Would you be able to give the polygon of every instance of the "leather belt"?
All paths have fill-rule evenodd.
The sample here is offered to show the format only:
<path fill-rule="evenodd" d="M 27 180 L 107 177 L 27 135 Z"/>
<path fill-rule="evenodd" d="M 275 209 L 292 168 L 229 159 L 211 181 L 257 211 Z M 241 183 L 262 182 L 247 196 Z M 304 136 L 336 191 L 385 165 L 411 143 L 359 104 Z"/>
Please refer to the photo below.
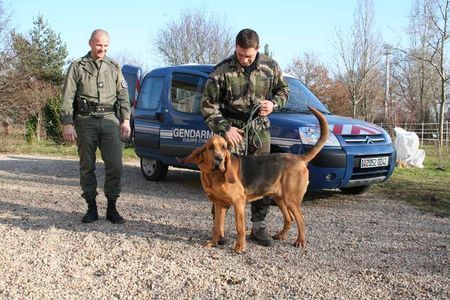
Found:
<path fill-rule="evenodd" d="M 81 115 L 100 114 L 112 112 L 114 112 L 114 108 L 112 106 L 98 105 L 88 105 L 83 108 L 80 109 L 80 113 Z"/>
<path fill-rule="evenodd" d="M 101 113 L 114 112 L 114 110 L 112 106 L 96 105 L 94 106 L 89 106 L 91 111 L 92 112 L 97 113 Z"/>

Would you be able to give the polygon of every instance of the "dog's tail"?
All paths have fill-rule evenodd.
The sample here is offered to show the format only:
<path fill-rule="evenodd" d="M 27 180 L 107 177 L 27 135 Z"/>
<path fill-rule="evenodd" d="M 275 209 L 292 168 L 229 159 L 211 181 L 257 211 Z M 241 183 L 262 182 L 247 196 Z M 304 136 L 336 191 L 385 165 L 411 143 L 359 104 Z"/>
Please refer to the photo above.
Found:
<path fill-rule="evenodd" d="M 307 163 L 311 161 L 320 151 L 322 149 L 328 138 L 328 124 L 325 118 L 322 113 L 321 113 L 316 109 L 312 107 L 308 107 L 317 118 L 318 118 L 320 126 L 320 136 L 318 141 L 317 142 L 309 152 L 302 156 L 303 160 Z"/>

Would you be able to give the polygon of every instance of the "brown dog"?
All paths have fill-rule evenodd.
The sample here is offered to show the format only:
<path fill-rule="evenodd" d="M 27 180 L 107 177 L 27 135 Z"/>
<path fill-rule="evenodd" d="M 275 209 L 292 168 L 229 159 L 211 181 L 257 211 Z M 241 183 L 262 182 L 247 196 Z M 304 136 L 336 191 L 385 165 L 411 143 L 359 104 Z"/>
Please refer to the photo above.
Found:
<path fill-rule="evenodd" d="M 314 115 L 319 119 L 321 134 L 317 144 L 306 154 L 301 156 L 288 153 L 282 153 L 266 155 L 242 156 L 236 156 L 230 153 L 227 148 L 227 143 L 225 139 L 217 135 L 211 137 L 206 144 L 196 149 L 181 162 L 196 164 L 200 170 L 202 186 L 208 197 L 214 204 L 214 223 L 212 239 L 204 245 L 213 248 L 224 235 L 224 228 L 226 209 L 232 206 L 235 211 L 235 220 L 238 239 L 234 247 L 236 253 L 244 252 L 246 248 L 245 233 L 245 203 L 260 199 L 264 196 L 268 196 L 275 200 L 283 215 L 284 225 L 282 229 L 274 238 L 280 240 L 284 240 L 291 226 L 292 218 L 295 218 L 298 230 L 298 235 L 294 246 L 298 247 L 306 244 L 305 235 L 304 220 L 300 206 L 309 183 L 307 164 L 320 152 L 328 137 L 328 125 L 323 115 L 314 108 L 310 108 Z"/>

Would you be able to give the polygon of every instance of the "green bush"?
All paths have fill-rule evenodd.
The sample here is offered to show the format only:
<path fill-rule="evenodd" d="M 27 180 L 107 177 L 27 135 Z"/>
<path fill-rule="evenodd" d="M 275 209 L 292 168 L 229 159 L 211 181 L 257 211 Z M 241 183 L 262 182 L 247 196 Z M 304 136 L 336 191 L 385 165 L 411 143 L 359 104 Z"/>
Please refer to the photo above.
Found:
<path fill-rule="evenodd" d="M 25 139 L 27 143 L 31 144 L 36 141 L 37 134 L 38 118 L 35 116 L 33 116 L 26 121 L 25 126 Z"/>
<path fill-rule="evenodd" d="M 58 96 L 52 97 L 48 99 L 43 111 L 44 113 L 44 125 L 47 137 L 54 141 L 57 145 L 62 143 L 62 124 L 60 114 L 60 109 L 62 101 L 62 97 L 60 95 Z"/>

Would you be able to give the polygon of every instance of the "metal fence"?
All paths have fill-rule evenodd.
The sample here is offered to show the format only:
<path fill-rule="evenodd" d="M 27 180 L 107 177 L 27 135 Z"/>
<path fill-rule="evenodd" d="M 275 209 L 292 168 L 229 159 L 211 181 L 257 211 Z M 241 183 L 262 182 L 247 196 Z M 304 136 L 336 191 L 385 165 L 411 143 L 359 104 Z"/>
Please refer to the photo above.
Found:
<path fill-rule="evenodd" d="M 437 145 L 438 141 L 439 123 L 403 123 L 401 124 L 396 124 L 395 127 L 400 127 L 408 131 L 414 132 L 418 135 L 421 145 Z M 449 146 L 449 121 L 444 122 L 444 146 L 447 147 Z M 380 126 L 387 130 L 388 130 L 388 124 L 384 123 L 380 123 L 382 124 L 377 124 Z"/>

